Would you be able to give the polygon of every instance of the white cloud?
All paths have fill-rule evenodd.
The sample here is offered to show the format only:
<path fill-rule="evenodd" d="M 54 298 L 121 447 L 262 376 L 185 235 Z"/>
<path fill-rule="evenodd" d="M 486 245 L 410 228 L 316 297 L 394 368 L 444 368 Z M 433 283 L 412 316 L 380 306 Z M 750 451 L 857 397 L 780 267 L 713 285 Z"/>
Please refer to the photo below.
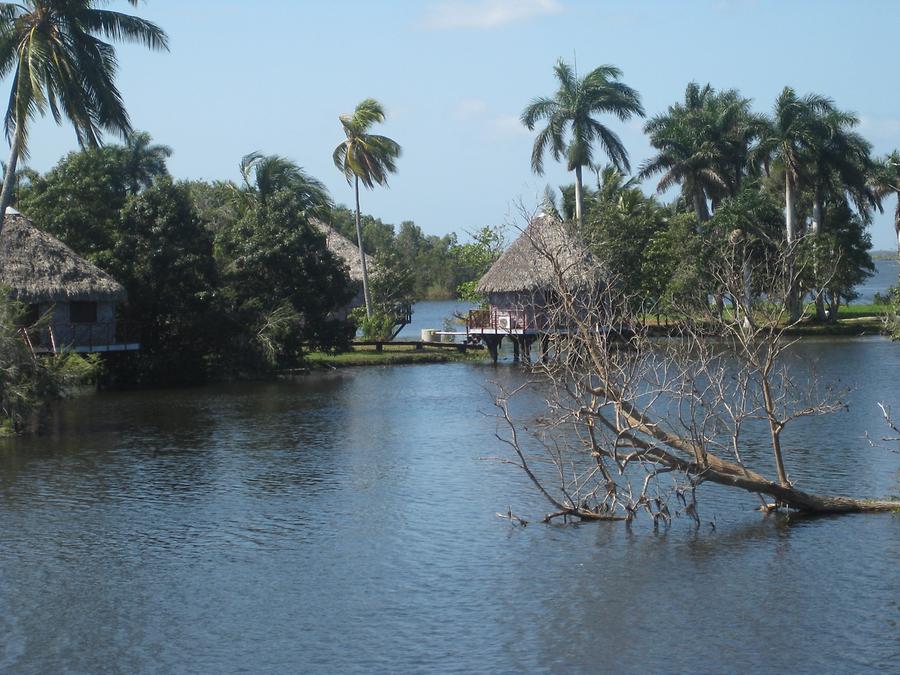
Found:
<path fill-rule="evenodd" d="M 485 102 L 479 99 L 468 98 L 458 101 L 454 108 L 452 113 L 454 118 L 461 121 L 470 120 L 480 116 L 486 110 L 486 106 Z"/>
<path fill-rule="evenodd" d="M 484 29 L 495 28 L 540 16 L 559 14 L 564 10 L 559 0 L 445 0 L 427 8 L 421 24 L 424 28 L 442 30 L 465 28 Z"/>

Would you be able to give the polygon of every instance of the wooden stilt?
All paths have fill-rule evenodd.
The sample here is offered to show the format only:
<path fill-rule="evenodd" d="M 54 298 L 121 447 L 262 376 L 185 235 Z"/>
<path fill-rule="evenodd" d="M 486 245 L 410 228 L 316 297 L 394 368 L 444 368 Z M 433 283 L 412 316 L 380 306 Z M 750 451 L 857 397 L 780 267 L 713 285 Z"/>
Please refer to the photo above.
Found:
<path fill-rule="evenodd" d="M 545 364 L 548 362 L 549 342 L 549 337 L 546 333 L 540 336 L 540 354 L 541 362 Z"/>
<path fill-rule="evenodd" d="M 514 362 L 518 362 L 520 359 L 520 343 L 518 337 L 511 337 L 513 344 L 513 358 Z"/>
<path fill-rule="evenodd" d="M 483 336 L 483 339 L 487 347 L 493 363 L 496 364 L 498 360 L 499 347 L 503 337 L 491 336 Z"/>
<path fill-rule="evenodd" d="M 523 359 L 525 363 L 531 363 L 531 346 L 535 339 L 535 336 L 531 335 L 522 335 L 522 345 Z"/>

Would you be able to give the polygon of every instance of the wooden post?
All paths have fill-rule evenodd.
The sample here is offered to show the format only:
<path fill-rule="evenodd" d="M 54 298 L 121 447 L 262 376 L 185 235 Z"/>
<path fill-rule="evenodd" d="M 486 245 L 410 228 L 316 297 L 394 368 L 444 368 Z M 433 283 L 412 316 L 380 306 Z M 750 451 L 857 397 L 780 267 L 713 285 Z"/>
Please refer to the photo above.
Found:
<path fill-rule="evenodd" d="M 492 360 L 494 364 L 497 364 L 498 358 L 499 347 L 503 337 L 491 336 L 484 335 L 483 338 L 484 340 Z"/>
<path fill-rule="evenodd" d="M 375 350 L 378 354 L 379 353 L 383 351 L 383 343 L 379 341 L 377 341 L 375 346 Z"/>
<path fill-rule="evenodd" d="M 524 362 L 530 364 L 531 362 L 531 346 L 537 336 L 531 335 L 522 335 L 522 343 Z"/>
<path fill-rule="evenodd" d="M 513 351 L 514 349 L 513 358 L 514 362 L 518 362 L 520 359 L 520 343 L 518 337 L 511 337 L 513 344 Z"/>
<path fill-rule="evenodd" d="M 543 333 L 540 337 L 540 355 L 542 363 L 546 364 L 548 360 L 549 344 L 549 335 Z"/>

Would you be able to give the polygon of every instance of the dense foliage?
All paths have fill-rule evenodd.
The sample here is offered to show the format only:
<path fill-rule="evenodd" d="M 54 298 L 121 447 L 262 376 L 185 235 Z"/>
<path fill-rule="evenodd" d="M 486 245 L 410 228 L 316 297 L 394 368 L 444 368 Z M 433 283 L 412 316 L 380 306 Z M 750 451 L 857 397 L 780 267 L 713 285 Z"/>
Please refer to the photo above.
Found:
<path fill-rule="evenodd" d="M 35 424 L 38 413 L 52 401 L 62 396 L 68 388 L 86 381 L 95 374 L 97 362 L 95 358 L 87 358 L 74 354 L 43 356 L 34 353 L 28 341 L 23 338 L 22 327 L 26 309 L 21 303 L 8 299 L 8 289 L 0 289 L 0 434 L 20 431 Z"/>
<path fill-rule="evenodd" d="M 194 181 L 175 183 L 165 165 L 171 150 L 154 144 L 147 134 L 136 134 L 125 144 L 72 152 L 45 174 L 21 173 L 15 205 L 35 223 L 114 276 L 125 286 L 130 297 L 119 309 L 119 321 L 138 329 L 143 347 L 139 352 L 107 359 L 107 377 L 121 384 L 151 384 L 197 382 L 213 374 L 224 376 L 258 373 L 297 362 L 308 349 L 339 349 L 347 345 L 355 327 L 347 321 L 347 307 L 359 290 L 346 274 L 343 263 L 326 248 L 324 235 L 311 223 L 314 218 L 330 223 L 339 231 L 355 241 L 355 213 L 344 207 L 334 207 L 323 185 L 286 158 L 252 152 L 241 161 L 243 183 Z M 504 244 L 499 230 L 486 228 L 475 235 L 473 243 L 459 244 L 454 234 L 443 237 L 427 236 L 413 222 L 404 222 L 398 229 L 370 216 L 362 216 L 363 238 L 375 263 L 371 282 L 373 299 L 381 317 L 412 298 L 455 296 L 458 285 L 477 279 L 498 255 Z"/>

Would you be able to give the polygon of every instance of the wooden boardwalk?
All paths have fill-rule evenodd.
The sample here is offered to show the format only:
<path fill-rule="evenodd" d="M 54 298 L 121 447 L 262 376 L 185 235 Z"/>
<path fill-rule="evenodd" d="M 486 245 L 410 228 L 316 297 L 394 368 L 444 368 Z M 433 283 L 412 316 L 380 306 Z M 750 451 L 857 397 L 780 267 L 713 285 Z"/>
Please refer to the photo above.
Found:
<path fill-rule="evenodd" d="M 463 353 L 470 349 L 478 350 L 485 349 L 480 343 L 462 342 L 414 341 L 365 341 L 361 340 L 352 342 L 352 347 L 363 346 L 374 347 L 376 352 L 382 352 L 385 346 L 396 346 L 411 347 L 417 351 L 432 347 L 442 349 L 454 349 Z"/>

